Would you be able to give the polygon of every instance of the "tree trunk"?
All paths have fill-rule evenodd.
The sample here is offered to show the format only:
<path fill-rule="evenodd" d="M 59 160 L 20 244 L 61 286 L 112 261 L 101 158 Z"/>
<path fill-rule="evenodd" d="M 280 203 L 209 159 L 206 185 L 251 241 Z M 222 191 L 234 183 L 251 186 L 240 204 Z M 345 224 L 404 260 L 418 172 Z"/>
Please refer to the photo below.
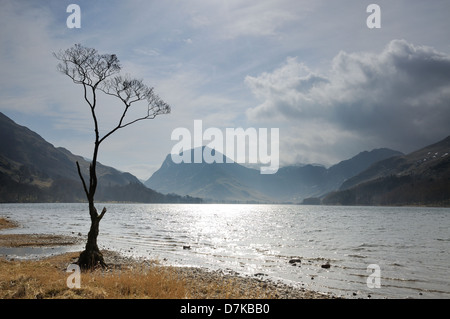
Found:
<path fill-rule="evenodd" d="M 89 203 L 89 212 L 91 219 L 91 225 L 85 249 L 80 255 L 77 263 L 81 269 L 86 270 L 93 269 L 99 266 L 106 268 L 106 264 L 104 261 L 103 256 L 98 247 L 97 243 L 97 239 L 99 232 L 99 224 L 101 220 L 106 212 L 106 208 L 103 209 L 99 216 L 94 204 L 94 198 L 97 186 L 96 165 L 98 150 L 100 144 L 98 141 L 98 129 L 97 124 L 95 125 L 96 139 L 94 150 L 93 159 L 90 165 L 90 169 L 89 190 L 88 190 L 80 169 L 79 163 L 77 163 L 78 172 Z M 95 115 L 94 118 L 96 120 Z"/>
<path fill-rule="evenodd" d="M 97 239 L 99 232 L 99 225 L 100 221 L 103 217 L 106 212 L 106 208 L 103 208 L 102 212 L 99 216 L 95 207 L 94 208 L 93 200 L 89 200 L 89 208 L 91 219 L 91 225 L 86 246 L 84 251 L 80 255 L 77 264 L 84 270 L 93 269 L 96 267 L 100 266 L 104 269 L 107 265 L 104 261 L 103 256 L 98 247 L 97 243 Z"/>

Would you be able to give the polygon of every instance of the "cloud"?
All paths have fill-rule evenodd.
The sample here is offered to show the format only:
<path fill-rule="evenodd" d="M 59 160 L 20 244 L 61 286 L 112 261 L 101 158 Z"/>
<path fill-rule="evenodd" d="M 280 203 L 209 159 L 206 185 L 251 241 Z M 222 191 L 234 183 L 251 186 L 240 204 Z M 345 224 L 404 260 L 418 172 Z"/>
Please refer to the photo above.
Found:
<path fill-rule="evenodd" d="M 189 4 L 189 6 L 195 8 L 190 11 L 189 25 L 194 28 L 204 28 L 213 29 L 216 36 L 222 39 L 233 39 L 244 36 L 259 37 L 276 36 L 280 36 L 285 27 L 291 23 L 300 19 L 306 15 L 315 4 L 305 1 L 280 0 L 275 2 L 270 0 L 244 1 L 240 0 L 234 0 L 223 2 L 216 2 L 199 0 Z"/>
<path fill-rule="evenodd" d="M 403 40 L 393 40 L 378 54 L 364 52 L 356 53 L 348 53 L 341 51 L 332 61 L 330 70 L 324 75 L 315 74 L 295 58 L 288 58 L 285 64 L 270 73 L 264 73 L 256 77 L 247 76 L 245 82 L 255 96 L 261 100 L 261 104 L 246 111 L 249 120 L 258 121 L 270 118 L 287 120 L 299 127 L 305 123 L 313 121 L 338 132 L 346 132 L 364 139 L 403 149 L 409 150 L 444 137 L 449 134 L 448 124 L 450 120 L 450 55 L 437 51 L 430 47 L 413 45 Z M 321 134 L 309 131 L 309 135 Z"/>
<path fill-rule="evenodd" d="M 82 89 L 56 71 L 56 62 L 51 53 L 78 43 L 95 48 L 101 53 L 116 53 L 121 60 L 124 72 L 143 79 L 172 107 L 172 114 L 122 130 L 103 146 L 101 161 L 125 170 L 142 165 L 157 167 L 171 149 L 170 132 L 177 127 L 191 127 L 194 119 L 202 119 L 205 127 L 280 127 L 280 161 L 332 163 L 371 147 L 404 145 L 402 141 L 429 142 L 449 125 L 442 125 L 448 117 L 443 106 L 448 99 L 447 72 L 444 66 L 447 56 L 433 49 L 395 41 L 382 50 L 391 39 L 401 37 L 447 52 L 448 4 L 436 1 L 428 3 L 380 0 L 383 28 L 375 33 L 365 27 L 367 5 L 357 0 L 347 0 L 345 6 L 340 2 L 301 0 L 240 0 L 218 1 L 196 0 L 186 2 L 133 0 L 129 1 L 78 1 L 82 11 L 82 29 L 67 29 L 66 24 L 68 2 L 49 1 L 44 5 L 31 0 L 3 0 L 0 15 L 0 66 L 3 75 L 0 79 L 1 109 L 14 118 L 18 114 L 22 124 L 28 126 L 56 145 L 64 146 L 84 156 L 91 156 L 92 121 L 82 97 Z M 101 95 L 98 109 L 103 131 L 116 123 L 117 115 L 111 108 L 120 107 Z M 380 54 L 337 52 L 344 48 L 349 52 L 379 50 Z M 247 86 L 241 84 L 246 75 L 254 75 L 246 79 Z"/>
<path fill-rule="evenodd" d="M 160 54 L 161 53 L 157 51 L 159 50 L 151 49 L 141 49 L 137 48 L 132 51 L 135 53 L 141 55 L 152 57 L 159 56 Z"/>

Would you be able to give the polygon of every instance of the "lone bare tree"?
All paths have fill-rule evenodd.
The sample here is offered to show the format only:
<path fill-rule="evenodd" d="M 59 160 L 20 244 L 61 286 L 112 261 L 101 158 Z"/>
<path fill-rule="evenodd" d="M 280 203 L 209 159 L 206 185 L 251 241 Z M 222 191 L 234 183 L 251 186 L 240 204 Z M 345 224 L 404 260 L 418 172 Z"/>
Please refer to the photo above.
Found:
<path fill-rule="evenodd" d="M 99 224 L 106 212 L 105 206 L 99 215 L 94 203 L 97 184 L 96 167 L 99 148 L 102 142 L 118 130 L 142 120 L 153 119 L 158 115 L 170 113 L 170 106 L 160 99 L 154 92 L 153 88 L 147 86 L 141 80 L 119 75 L 121 68 L 116 54 L 99 54 L 95 49 L 76 44 L 68 49 L 53 54 L 59 61 L 58 70 L 69 77 L 76 84 L 82 85 L 85 101 L 89 106 L 94 126 L 95 138 L 92 161 L 89 168 L 89 180 L 87 184 L 78 162 L 76 163 L 79 176 L 88 201 L 91 224 L 85 249 L 79 256 L 78 265 L 83 269 L 91 269 L 99 265 L 105 267 L 106 265 L 97 244 L 97 239 L 99 232 Z M 96 113 L 97 101 L 97 95 L 100 91 L 115 98 L 124 105 L 117 124 L 108 132 L 101 137 Z M 127 119 L 127 112 L 138 102 L 142 102 L 147 105 L 143 110 L 141 115 L 131 119 Z"/>

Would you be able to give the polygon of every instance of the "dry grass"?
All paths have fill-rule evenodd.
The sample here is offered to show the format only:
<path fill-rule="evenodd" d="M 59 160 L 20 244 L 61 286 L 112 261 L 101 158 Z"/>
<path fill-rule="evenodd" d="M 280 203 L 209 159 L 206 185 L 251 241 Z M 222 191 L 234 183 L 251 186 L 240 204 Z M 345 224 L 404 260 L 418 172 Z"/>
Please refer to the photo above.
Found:
<path fill-rule="evenodd" d="M 5 229 L 18 227 L 18 224 L 3 217 L 0 217 L 0 230 Z"/>
<path fill-rule="evenodd" d="M 82 272 L 81 277 L 81 289 L 68 289 L 67 284 L 67 279 L 70 274 L 66 272 L 67 267 L 80 253 L 71 253 L 38 261 L 8 261 L 4 259 L 0 259 L 0 299 L 13 299 L 68 298 L 110 299 L 129 298 L 163 298 L 167 299 L 188 297 L 182 281 L 178 279 L 177 274 L 169 268 L 147 265 L 145 269 L 129 266 L 106 271 L 98 270 L 91 272 Z"/>
<path fill-rule="evenodd" d="M 180 269 L 172 267 L 165 267 L 147 263 L 138 263 L 123 265 L 107 270 L 97 270 L 90 272 L 82 272 L 81 277 L 81 289 L 68 289 L 66 282 L 70 273 L 66 272 L 67 266 L 75 261 L 79 253 L 68 253 L 43 260 L 23 261 L 10 261 L 0 258 L 0 299 L 29 299 L 52 298 L 73 299 L 77 298 L 100 299 L 143 299 L 147 298 L 156 299 L 209 298 L 269 298 L 274 296 L 267 293 L 262 286 L 248 291 L 245 286 L 236 279 L 219 276 L 206 276 L 202 278 L 191 273 L 187 274 Z"/>
<path fill-rule="evenodd" d="M 14 261 L 0 259 L 0 299 L 7 299 L 149 299 L 212 299 L 216 298 L 227 299 L 261 299 L 284 298 L 326 298 L 311 292 L 305 291 L 289 296 L 284 295 L 287 291 L 268 283 L 250 278 L 245 278 L 222 274 L 218 272 L 213 273 L 198 269 L 169 267 L 147 262 L 127 262 L 123 264 L 114 264 L 108 269 L 81 273 L 81 289 L 68 289 L 67 284 L 67 278 L 72 274 L 66 272 L 67 266 L 77 260 L 79 253 L 67 253 L 42 260 Z"/>

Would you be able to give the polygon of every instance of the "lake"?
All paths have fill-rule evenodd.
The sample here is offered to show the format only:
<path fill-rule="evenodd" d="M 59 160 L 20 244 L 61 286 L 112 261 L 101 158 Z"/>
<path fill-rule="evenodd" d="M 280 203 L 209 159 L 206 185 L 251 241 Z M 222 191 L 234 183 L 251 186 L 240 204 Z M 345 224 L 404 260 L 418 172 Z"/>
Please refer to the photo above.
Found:
<path fill-rule="evenodd" d="M 450 298 L 450 278 L 448 268 L 450 264 L 450 208 L 398 207 L 349 207 L 282 205 L 182 204 L 98 204 L 97 208 L 107 207 L 108 211 L 100 224 L 99 247 L 118 251 L 125 255 L 158 259 L 164 264 L 179 266 L 197 266 L 234 272 L 244 275 L 255 275 L 322 292 L 328 292 L 348 298 L 366 298 L 370 294 L 371 298 Z M 72 235 L 87 234 L 90 223 L 87 204 L 0 204 L 0 216 L 7 216 L 20 223 L 23 227 L 0 231 L 0 234 L 11 233 L 31 233 Z M 13 258 L 31 258 L 54 253 L 59 248 L 14 249 L 0 249 L 0 254 Z M 372 273 L 368 265 L 375 265 L 380 272 Z M 83 246 L 75 246 L 71 250 L 80 250 Z M 376 282 L 380 283 L 379 288 L 372 286 Z M 301 260 L 294 263 L 293 259 Z"/>

